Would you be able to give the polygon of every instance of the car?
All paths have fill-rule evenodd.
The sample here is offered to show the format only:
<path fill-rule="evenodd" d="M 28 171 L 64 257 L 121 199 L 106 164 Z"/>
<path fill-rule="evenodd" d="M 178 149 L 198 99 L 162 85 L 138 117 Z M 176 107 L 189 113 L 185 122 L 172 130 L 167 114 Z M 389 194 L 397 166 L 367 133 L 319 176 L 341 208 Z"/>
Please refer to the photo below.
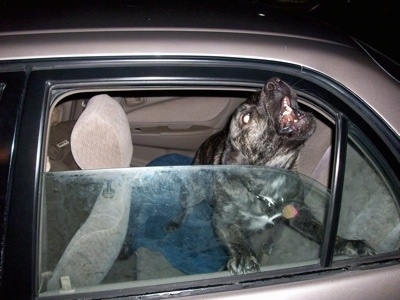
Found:
<path fill-rule="evenodd" d="M 295 299 L 396 299 L 399 293 L 400 259 L 400 88 L 398 66 L 364 43 L 315 21 L 265 5 L 245 1 L 203 2 L 178 1 L 174 3 L 128 1 L 85 3 L 73 1 L 55 6 L 33 1 L 27 4 L 5 3 L 0 12 L 0 134 L 2 138 L 0 167 L 1 259 L 1 299 L 86 299 L 145 298 L 220 299 L 274 298 Z M 196 151 L 206 139 L 225 128 L 236 109 L 261 89 L 269 79 L 278 77 L 295 90 L 301 109 L 312 114 L 316 124 L 316 130 L 301 149 L 297 171 L 255 165 L 191 165 Z M 323 226 L 319 243 L 288 227 L 276 224 L 274 233 L 261 229 L 246 238 L 257 251 L 261 271 L 232 274 L 226 269 L 229 253 L 216 234 L 212 222 L 214 189 L 216 184 L 229 184 L 229 178 L 240 178 L 249 184 L 239 192 L 241 196 L 270 201 L 284 200 L 284 189 L 277 189 L 275 197 L 252 190 L 260 185 L 276 190 L 275 178 L 293 181 L 302 188 L 299 198 L 287 198 L 294 203 L 304 202 Z M 204 201 L 195 206 L 179 227 L 171 232 L 166 225 L 180 212 L 182 198 L 190 194 Z M 371 254 L 334 252 L 340 236 L 350 240 L 362 240 L 374 250 Z M 282 211 L 279 216 L 289 220 L 297 215 Z"/>

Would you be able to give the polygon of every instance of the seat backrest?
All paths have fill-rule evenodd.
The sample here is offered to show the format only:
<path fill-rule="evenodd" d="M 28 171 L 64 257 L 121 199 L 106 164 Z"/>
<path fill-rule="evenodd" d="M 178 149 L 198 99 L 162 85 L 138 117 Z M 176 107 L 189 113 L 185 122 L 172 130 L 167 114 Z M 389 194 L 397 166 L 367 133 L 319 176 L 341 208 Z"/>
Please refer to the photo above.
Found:
<path fill-rule="evenodd" d="M 299 172 L 308 176 L 319 182 L 329 188 L 330 186 L 330 174 L 331 168 L 333 135 L 334 133 L 334 129 L 315 117 L 316 125 L 316 129 L 314 133 L 306 142 L 300 153 L 300 160 L 297 169 Z"/>
<path fill-rule="evenodd" d="M 131 161 L 133 148 L 129 123 L 126 114 L 118 102 L 107 95 L 98 95 L 89 100 L 85 109 L 79 118 L 71 134 L 71 150 L 76 163 L 83 169 L 96 169 L 105 168 L 128 167 Z"/>
<path fill-rule="evenodd" d="M 76 287 L 95 285 L 101 283 L 115 261 L 123 244 L 127 232 L 130 206 L 130 188 L 122 176 L 103 183 L 103 187 L 97 199 L 89 216 L 85 222 L 75 234 L 66 248 L 47 283 L 47 290 L 55 290 L 59 289 L 70 290 Z M 85 110 L 77 121 L 71 136 L 71 150 L 75 160 L 81 169 L 85 170 L 89 169 L 129 167 L 133 149 L 128 120 L 120 104 L 107 95 L 99 95 L 90 99 Z"/>

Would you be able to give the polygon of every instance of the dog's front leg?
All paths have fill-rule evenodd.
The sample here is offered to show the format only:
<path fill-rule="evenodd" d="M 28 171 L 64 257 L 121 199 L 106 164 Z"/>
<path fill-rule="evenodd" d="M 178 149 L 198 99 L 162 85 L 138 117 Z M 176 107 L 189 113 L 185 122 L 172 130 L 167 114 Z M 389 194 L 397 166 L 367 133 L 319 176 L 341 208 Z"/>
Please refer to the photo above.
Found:
<path fill-rule="evenodd" d="M 320 245 L 322 244 L 324 236 L 324 227 L 322 223 L 313 215 L 307 205 L 303 204 L 299 204 L 297 208 L 298 212 L 295 218 L 285 220 L 285 224 L 300 233 L 304 236 L 317 243 Z M 358 255 L 371 255 L 376 254 L 376 251 L 371 247 L 363 240 L 350 240 L 337 236 L 335 243 L 335 254 L 338 255 L 357 256 Z"/>
<path fill-rule="evenodd" d="M 167 232 L 172 232 L 178 229 L 182 224 L 186 218 L 190 213 L 193 209 L 193 207 L 182 207 L 180 213 L 171 220 L 164 226 L 164 230 Z"/>
<path fill-rule="evenodd" d="M 219 238 L 225 245 L 228 249 L 230 254 L 230 258 L 227 264 L 228 269 L 233 275 L 243 274 L 260 271 L 259 265 L 257 260 L 255 256 L 252 252 L 242 232 L 240 227 L 235 224 L 227 224 L 223 221 L 217 217 L 214 217 L 214 227 L 217 234 Z"/>
<path fill-rule="evenodd" d="M 201 198 L 195 197 L 194 198 L 192 194 L 189 189 L 189 188 L 182 184 L 181 186 L 179 202 L 181 207 L 181 210 L 177 216 L 176 216 L 165 225 L 164 230 L 167 232 L 172 232 L 178 229 L 182 224 L 186 218 L 190 213 L 193 209 L 194 206 L 201 202 Z"/>

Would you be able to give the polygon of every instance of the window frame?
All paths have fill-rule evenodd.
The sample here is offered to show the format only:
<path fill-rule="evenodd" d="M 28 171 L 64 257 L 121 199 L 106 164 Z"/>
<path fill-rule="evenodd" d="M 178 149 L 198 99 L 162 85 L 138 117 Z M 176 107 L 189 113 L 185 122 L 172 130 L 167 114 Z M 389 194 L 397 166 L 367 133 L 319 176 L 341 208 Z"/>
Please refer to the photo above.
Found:
<path fill-rule="evenodd" d="M 10 226 L 10 222 L 16 213 L 13 209 L 13 203 L 11 194 L 12 190 L 13 178 L 15 175 L 14 164 L 15 166 L 15 151 L 17 147 L 17 141 L 20 123 L 19 118 L 26 87 L 26 81 L 27 70 L 19 66 L 12 69 L 5 69 L 0 72 L 0 130 L 1 142 L 0 149 L 1 153 L 0 172 L 0 215 L 2 219 L 0 223 L 0 286 L 6 284 L 4 279 L 7 272 L 7 266 L 10 260 L 5 250 L 6 246 L 12 248 L 16 245 L 15 240 L 8 240 L 9 231 L 12 231 L 13 226 Z"/>
<path fill-rule="evenodd" d="M 278 74 L 285 80 L 292 78 L 300 79 L 295 88 L 300 89 L 313 83 L 319 94 L 308 98 L 311 103 L 320 107 L 335 119 L 336 129 L 335 156 L 333 170 L 335 170 L 332 183 L 332 199 L 330 203 L 325 238 L 320 262 L 320 266 L 308 266 L 284 270 L 290 276 L 283 276 L 281 272 L 255 273 L 228 278 L 188 282 L 131 289 L 120 291 L 111 290 L 95 292 L 90 296 L 99 297 L 109 297 L 127 295 L 161 294 L 177 291 L 183 295 L 192 295 L 268 285 L 315 277 L 322 272 L 327 274 L 341 272 L 344 266 L 350 267 L 365 266 L 400 258 L 400 253 L 391 253 L 336 262 L 332 262 L 333 252 L 332 242 L 336 234 L 340 205 L 341 190 L 340 185 L 343 180 L 348 119 L 353 120 L 364 133 L 372 131 L 371 138 L 374 144 L 379 146 L 379 152 L 383 154 L 381 158 L 388 165 L 392 161 L 388 176 L 392 176 L 392 184 L 398 188 L 394 190 L 399 194 L 399 153 L 395 151 L 400 144 L 395 135 L 387 129 L 383 120 L 368 109 L 367 105 L 350 92 L 345 87 L 321 74 L 296 65 L 261 61 L 218 58 L 146 58 L 131 60 L 89 60 L 32 62 L 28 65 L 31 70 L 23 110 L 20 117 L 21 124 L 14 153 L 15 157 L 9 223 L 9 232 L 23 232 L 27 234 L 11 237 L 7 235 L 7 246 L 5 254 L 4 283 L 7 291 L 15 297 L 27 295 L 36 296 L 40 285 L 36 275 L 38 270 L 41 194 L 41 185 L 47 124 L 51 101 L 60 95 L 90 88 L 94 89 L 142 87 L 149 88 L 166 86 L 187 87 L 224 86 L 228 88 L 236 86 L 252 89 L 260 88 L 265 81 L 272 76 Z M 25 288 L 15 291 L 11 287 L 13 282 Z M 88 296 L 85 294 L 73 294 L 73 297 Z M 213 74 L 212 78 L 206 74 Z"/>

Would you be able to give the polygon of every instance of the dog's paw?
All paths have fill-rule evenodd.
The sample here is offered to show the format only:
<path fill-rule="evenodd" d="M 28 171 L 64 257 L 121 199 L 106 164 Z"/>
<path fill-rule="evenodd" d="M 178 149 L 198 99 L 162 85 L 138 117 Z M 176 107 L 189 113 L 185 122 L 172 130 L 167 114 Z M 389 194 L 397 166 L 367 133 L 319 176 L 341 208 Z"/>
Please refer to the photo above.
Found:
<path fill-rule="evenodd" d="M 167 223 L 164 227 L 164 231 L 167 232 L 173 232 L 177 230 L 181 225 L 182 224 L 173 220 L 171 220 L 171 221 Z"/>
<path fill-rule="evenodd" d="M 237 254 L 233 256 L 232 256 L 228 262 L 227 265 L 228 270 L 234 275 L 250 273 L 251 272 L 259 272 L 260 270 L 259 264 L 257 260 L 253 255 L 249 254 L 245 255 Z"/>
<path fill-rule="evenodd" d="M 362 256 L 373 255 L 377 253 L 372 247 L 368 245 L 365 241 L 361 240 L 343 240 L 336 246 L 335 250 L 335 254 L 339 255 L 356 256 Z"/>

